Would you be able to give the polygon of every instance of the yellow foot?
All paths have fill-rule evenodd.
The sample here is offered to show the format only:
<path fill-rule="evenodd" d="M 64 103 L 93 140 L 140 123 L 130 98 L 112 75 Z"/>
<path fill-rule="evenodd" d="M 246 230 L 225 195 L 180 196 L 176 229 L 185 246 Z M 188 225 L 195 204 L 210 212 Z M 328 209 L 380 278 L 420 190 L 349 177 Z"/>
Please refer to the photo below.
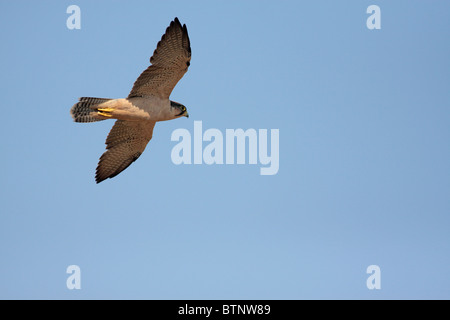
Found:
<path fill-rule="evenodd" d="M 111 108 L 98 108 L 98 115 L 100 115 L 106 117 L 112 117 L 112 116 L 111 112 L 115 109 Z"/>

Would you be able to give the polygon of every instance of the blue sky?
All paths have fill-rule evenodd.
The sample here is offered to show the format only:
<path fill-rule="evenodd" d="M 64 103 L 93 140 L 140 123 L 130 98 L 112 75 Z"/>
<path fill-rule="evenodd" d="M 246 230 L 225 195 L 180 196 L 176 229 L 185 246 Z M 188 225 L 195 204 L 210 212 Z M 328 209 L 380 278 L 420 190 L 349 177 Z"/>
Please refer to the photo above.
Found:
<path fill-rule="evenodd" d="M 2 42 L 0 84 L 2 89 L 0 239 L 0 299 L 450 299 L 450 231 L 450 125 L 450 40 L 449 2 L 401 1 L 245 1 L 1 1 L 0 38 Z M 142 156 L 119 176 L 95 185 L 95 168 L 113 121 L 88 124 L 73 123 L 68 110 L 80 96 L 118 98 L 127 96 L 135 79 L 149 64 L 149 58 L 166 27 L 175 16 L 187 24 L 192 46 L 191 66 L 170 97 L 187 106 L 190 117 L 157 124 L 151 141 Z M 193 133 L 194 121 L 202 121 L 203 129 L 215 128 L 225 133 L 226 129 L 279 129 L 280 165 L 277 175 L 259 175 L 260 165 L 173 165 L 171 132 L 182 127 Z M 73 3 L 81 8 L 81 30 L 68 30 L 66 8 Z M 366 7 L 374 4 L 381 8 L 381 30 L 368 30 Z M 67 290 L 67 266 L 78 265 L 81 270 L 81 290 Z M 366 268 L 377 264 L 381 270 L 381 290 L 368 290 Z"/>

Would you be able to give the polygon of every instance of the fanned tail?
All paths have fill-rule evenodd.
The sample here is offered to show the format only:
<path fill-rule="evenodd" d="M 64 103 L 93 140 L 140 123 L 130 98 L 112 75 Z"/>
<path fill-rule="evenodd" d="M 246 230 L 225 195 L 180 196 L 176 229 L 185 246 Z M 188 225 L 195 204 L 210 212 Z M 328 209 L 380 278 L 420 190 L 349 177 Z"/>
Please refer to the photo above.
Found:
<path fill-rule="evenodd" d="M 71 115 L 75 122 L 85 123 L 99 121 L 107 119 L 108 118 L 103 117 L 98 114 L 98 106 L 108 101 L 113 99 L 101 98 L 85 97 L 81 97 L 77 103 L 73 105 L 70 111 Z"/>

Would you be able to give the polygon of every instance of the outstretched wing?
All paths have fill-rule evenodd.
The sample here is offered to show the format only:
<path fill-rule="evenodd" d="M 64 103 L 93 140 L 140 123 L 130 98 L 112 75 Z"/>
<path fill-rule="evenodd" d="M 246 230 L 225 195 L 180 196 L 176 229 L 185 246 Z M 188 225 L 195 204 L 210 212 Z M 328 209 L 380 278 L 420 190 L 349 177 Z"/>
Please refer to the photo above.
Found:
<path fill-rule="evenodd" d="M 124 170 L 140 156 L 145 149 L 152 136 L 154 127 L 156 122 L 152 121 L 129 121 L 117 120 L 111 130 L 106 140 L 106 150 L 100 158 L 96 171 L 96 182 L 99 183 L 108 178 L 114 177 Z"/>
<path fill-rule="evenodd" d="M 139 96 L 156 96 L 163 99 L 168 99 L 174 87 L 187 71 L 190 64 L 191 54 L 190 42 L 187 30 L 186 25 L 182 26 L 177 17 L 170 24 L 165 33 L 159 42 L 150 60 L 151 65 L 136 80 L 128 98 Z"/>

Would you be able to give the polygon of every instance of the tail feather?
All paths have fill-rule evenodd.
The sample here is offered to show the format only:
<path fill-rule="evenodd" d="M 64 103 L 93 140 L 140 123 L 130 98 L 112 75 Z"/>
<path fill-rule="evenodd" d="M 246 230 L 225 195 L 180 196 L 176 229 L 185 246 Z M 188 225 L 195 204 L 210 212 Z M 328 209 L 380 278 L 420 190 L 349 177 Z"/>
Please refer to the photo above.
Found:
<path fill-rule="evenodd" d="M 70 111 L 71 115 L 75 122 L 79 122 L 83 123 L 90 122 L 105 120 L 106 118 L 98 116 L 98 112 L 97 107 L 101 104 L 112 99 L 103 98 L 81 97 L 77 103 L 73 105 Z"/>

